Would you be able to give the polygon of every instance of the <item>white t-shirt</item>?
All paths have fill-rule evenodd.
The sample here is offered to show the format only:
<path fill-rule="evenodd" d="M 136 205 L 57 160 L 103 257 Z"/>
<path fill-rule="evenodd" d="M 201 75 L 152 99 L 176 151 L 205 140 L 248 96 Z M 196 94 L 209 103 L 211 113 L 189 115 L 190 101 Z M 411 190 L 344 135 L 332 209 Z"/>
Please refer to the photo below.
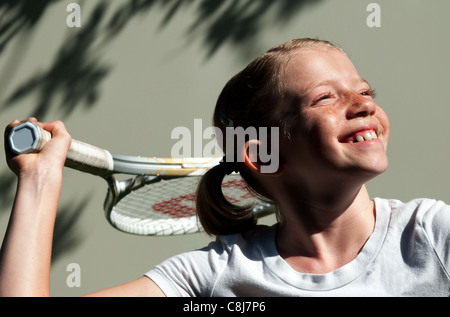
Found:
<path fill-rule="evenodd" d="M 295 271 L 278 254 L 275 242 L 276 227 L 259 226 L 250 232 L 220 237 L 206 248 L 181 254 L 170 258 L 146 273 L 163 291 L 168 296 L 243 296 L 258 297 L 283 296 L 450 296 L 450 207 L 442 202 L 429 199 L 417 199 L 405 204 L 399 201 L 375 198 L 376 210 L 376 223 L 374 231 L 357 257 L 349 263 L 334 271 L 324 274 L 306 274 Z"/>

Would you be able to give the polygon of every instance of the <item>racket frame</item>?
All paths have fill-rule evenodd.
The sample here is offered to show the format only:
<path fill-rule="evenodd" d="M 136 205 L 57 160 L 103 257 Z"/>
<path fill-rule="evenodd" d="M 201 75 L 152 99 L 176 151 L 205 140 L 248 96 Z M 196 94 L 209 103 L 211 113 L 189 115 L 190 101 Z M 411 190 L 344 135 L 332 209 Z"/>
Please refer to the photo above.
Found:
<path fill-rule="evenodd" d="M 198 177 L 203 175 L 206 171 L 220 163 L 223 157 L 197 158 L 162 158 L 113 154 L 106 150 L 73 139 L 65 164 L 67 167 L 102 177 L 109 184 L 103 207 L 106 219 L 115 228 L 122 231 L 111 219 L 111 213 L 118 202 L 128 194 L 146 185 L 168 179 L 183 177 Z M 51 134 L 40 127 L 36 122 L 26 121 L 14 126 L 9 135 L 9 142 L 10 148 L 16 155 L 35 152 L 39 152 L 42 148 L 51 138 Z M 255 206 L 254 211 L 257 217 L 262 217 L 274 213 L 274 206 L 269 203 L 259 203 Z M 133 177 L 123 180 L 116 178 L 116 174 L 133 175 Z"/>

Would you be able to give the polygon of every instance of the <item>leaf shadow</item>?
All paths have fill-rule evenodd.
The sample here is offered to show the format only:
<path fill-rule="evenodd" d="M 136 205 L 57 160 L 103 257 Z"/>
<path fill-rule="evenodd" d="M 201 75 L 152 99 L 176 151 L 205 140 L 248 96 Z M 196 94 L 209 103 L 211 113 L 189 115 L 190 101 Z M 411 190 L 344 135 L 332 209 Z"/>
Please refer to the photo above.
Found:
<path fill-rule="evenodd" d="M 67 28 L 66 37 L 58 47 L 48 66 L 33 74 L 13 88 L 11 93 L 4 100 L 0 100 L 0 113 L 15 106 L 26 98 L 31 99 L 29 114 L 42 120 L 60 111 L 63 120 L 68 117 L 81 106 L 85 110 L 89 110 L 96 106 L 101 97 L 102 86 L 105 80 L 113 71 L 113 66 L 104 61 L 104 53 L 132 21 L 153 11 L 160 13 L 159 31 L 163 30 L 176 20 L 177 15 L 188 11 L 193 13 L 192 22 L 187 29 L 180 31 L 186 39 L 185 45 L 201 42 L 204 53 L 205 61 L 210 60 L 223 46 L 230 45 L 246 57 L 254 50 L 258 42 L 267 30 L 276 26 L 281 27 L 298 16 L 299 12 L 308 5 L 317 4 L 323 0 L 224 0 L 129 0 L 119 3 L 108 0 L 99 0 L 88 13 L 82 13 L 82 28 Z M 32 34 L 32 30 L 40 24 L 48 10 L 56 4 L 67 3 L 61 0 L 0 0 L 0 59 L 13 41 L 27 41 Z M 53 256 L 55 260 L 79 245 L 83 239 L 77 227 L 81 215 L 90 201 L 90 197 L 83 197 L 60 207 L 55 226 Z M 0 202 L 6 205 L 11 204 L 14 198 L 15 175 L 2 172 L 0 179 Z M 10 59 L 13 63 L 8 66 L 8 72 L 2 74 L 2 82 L 10 81 L 8 77 L 20 64 L 22 60 L 18 55 Z M 274 17 L 268 25 L 267 18 L 270 13 Z M 19 50 L 27 45 L 18 45 Z M 87 2 L 80 0 L 81 6 Z M 24 51 L 19 55 L 23 57 Z"/>
<path fill-rule="evenodd" d="M 66 254 L 70 253 L 83 242 L 84 234 L 80 232 L 78 223 L 82 215 L 91 199 L 90 195 L 81 199 L 77 199 L 64 205 L 59 207 L 55 223 L 55 227 L 53 237 L 52 264 Z"/>

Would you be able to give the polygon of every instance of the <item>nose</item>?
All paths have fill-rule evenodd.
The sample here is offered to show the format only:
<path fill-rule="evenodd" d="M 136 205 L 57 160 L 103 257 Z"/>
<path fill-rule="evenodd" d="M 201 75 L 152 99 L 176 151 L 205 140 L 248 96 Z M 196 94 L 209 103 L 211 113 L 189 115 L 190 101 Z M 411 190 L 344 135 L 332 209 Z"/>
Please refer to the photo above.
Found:
<path fill-rule="evenodd" d="M 376 105 L 372 98 L 368 96 L 364 96 L 357 93 L 352 93 L 349 99 L 347 111 L 346 115 L 348 119 L 360 117 L 365 117 L 374 115 L 376 109 Z"/>

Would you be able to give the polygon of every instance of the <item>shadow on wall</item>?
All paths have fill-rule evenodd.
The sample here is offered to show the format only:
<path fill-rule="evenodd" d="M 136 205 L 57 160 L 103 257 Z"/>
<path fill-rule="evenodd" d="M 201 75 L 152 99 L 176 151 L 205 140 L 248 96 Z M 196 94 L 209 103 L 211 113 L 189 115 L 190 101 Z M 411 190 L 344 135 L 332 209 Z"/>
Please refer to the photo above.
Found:
<path fill-rule="evenodd" d="M 189 42 L 200 41 L 204 47 L 206 60 L 210 59 L 224 44 L 230 44 L 242 52 L 247 52 L 267 29 L 282 25 L 297 16 L 300 10 L 306 5 L 319 3 L 321 0 L 230 0 L 226 1 L 208 0 L 127 0 L 118 5 L 115 1 L 99 0 L 90 12 L 82 12 L 82 27 L 70 29 L 49 67 L 37 73 L 31 74 L 29 78 L 11 89 L 10 95 L 3 96 L 5 89 L 26 51 L 26 46 L 35 28 L 44 17 L 49 8 L 56 4 L 68 5 L 69 1 L 53 0 L 1 0 L 0 5 L 0 58 L 4 57 L 6 49 L 11 49 L 10 59 L 0 77 L 0 112 L 13 106 L 25 98 L 32 100 L 29 115 L 43 120 L 55 109 L 63 113 L 63 119 L 68 117 L 78 107 L 93 108 L 100 97 L 102 81 L 114 70 L 102 60 L 102 54 L 128 24 L 135 18 L 148 14 L 152 9 L 161 12 L 160 30 L 172 22 L 177 13 L 185 12 L 187 8 L 194 8 L 193 24 L 184 32 Z M 89 198 L 84 198 L 80 203 L 76 203 L 72 206 L 61 206 L 55 231 L 55 243 L 54 258 L 58 257 L 63 249 L 75 247 L 79 241 L 74 230 L 77 219 L 86 205 Z M 11 172 L 2 171 L 0 175 L 0 198 L 4 205 L 10 205 L 13 199 L 15 179 Z M 271 25 L 264 24 L 268 13 L 276 15 Z M 76 1 L 83 8 L 84 0 Z"/>
<path fill-rule="evenodd" d="M 282 25 L 296 16 L 301 8 L 319 0 L 257 0 L 230 0 L 226 1 L 208 0 L 127 0 L 120 6 L 114 8 L 111 14 L 112 1 L 104 0 L 99 2 L 87 17 L 83 12 L 83 24 L 81 28 L 72 28 L 56 55 L 51 67 L 32 76 L 16 88 L 3 102 L 2 108 L 12 107 L 15 103 L 28 96 L 36 94 L 34 108 L 29 114 L 43 119 L 49 112 L 51 105 L 58 101 L 58 106 L 67 117 L 77 106 L 93 107 L 99 97 L 101 83 L 113 69 L 102 61 L 102 53 L 133 18 L 147 14 L 153 8 L 157 7 L 162 14 L 160 27 L 163 28 L 170 23 L 178 12 L 183 12 L 185 7 L 195 6 L 196 15 L 190 28 L 185 31 L 189 41 L 201 40 L 205 48 L 205 58 L 211 58 L 222 45 L 229 43 L 239 48 L 251 47 L 265 30 L 278 24 Z M 0 57 L 13 39 L 26 41 L 24 34 L 31 31 L 39 22 L 50 7 L 61 0 L 3 0 L 0 4 Z M 272 25 L 264 25 L 264 19 L 269 11 L 277 13 Z M 18 55 L 12 54 L 15 60 Z M 79 1 L 81 7 L 83 2 Z"/>
<path fill-rule="evenodd" d="M 67 203 L 59 207 L 55 223 L 52 254 L 52 262 L 56 262 L 58 258 L 64 254 L 68 253 L 80 243 L 81 243 L 84 236 L 81 230 L 78 230 L 74 225 L 82 212 L 87 208 L 85 208 L 89 203 L 91 197 L 87 196 L 77 201 Z"/>

